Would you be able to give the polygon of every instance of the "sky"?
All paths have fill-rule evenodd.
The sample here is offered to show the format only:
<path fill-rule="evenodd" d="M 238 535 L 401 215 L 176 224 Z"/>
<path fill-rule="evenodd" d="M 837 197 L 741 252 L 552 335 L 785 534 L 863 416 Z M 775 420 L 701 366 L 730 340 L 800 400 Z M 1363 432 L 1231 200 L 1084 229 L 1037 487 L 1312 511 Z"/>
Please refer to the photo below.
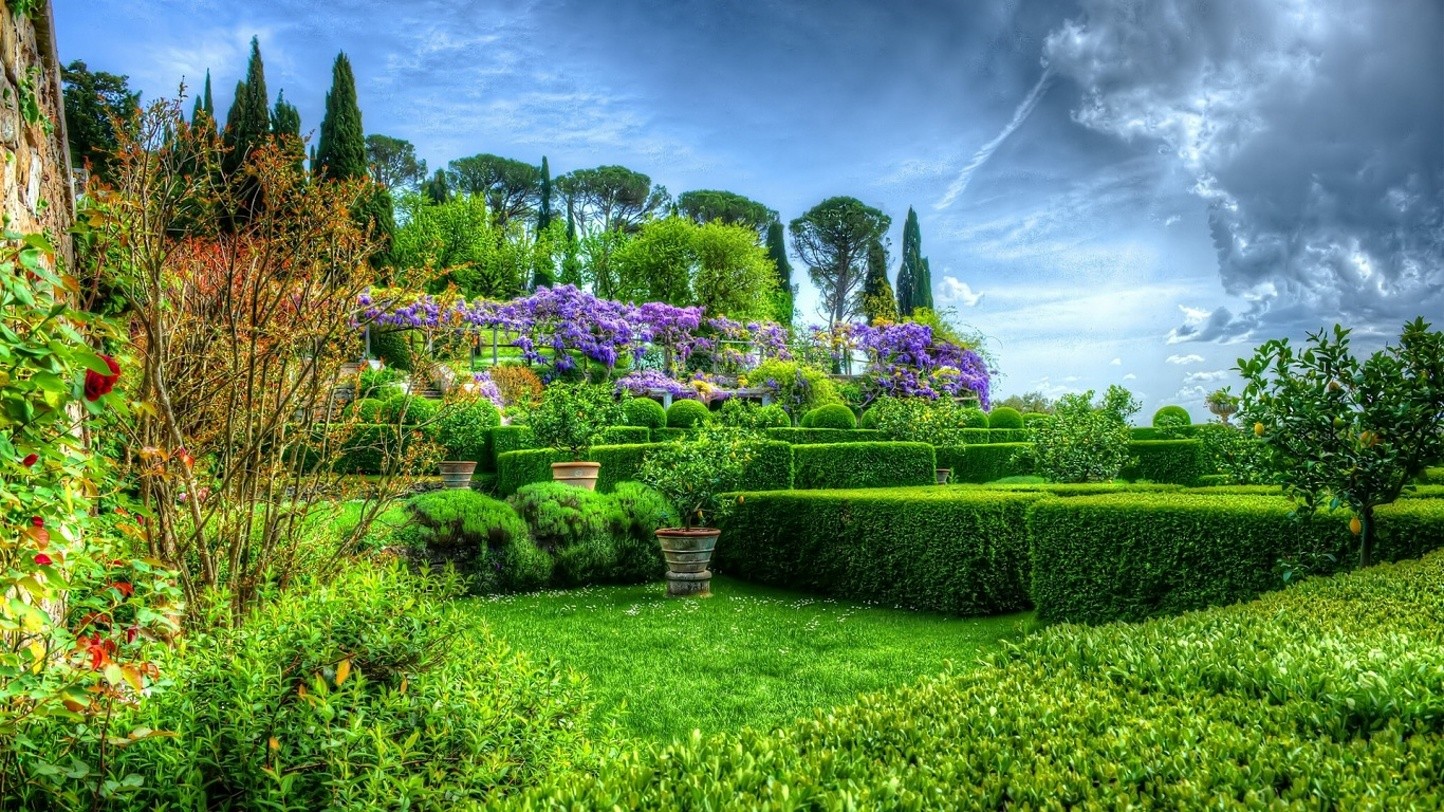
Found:
<path fill-rule="evenodd" d="M 128 76 L 148 100 L 173 95 L 182 79 L 193 92 L 210 69 L 221 117 L 244 70 L 251 36 L 259 37 L 269 87 L 300 108 L 305 133 L 318 128 L 334 55 L 345 50 L 354 65 L 366 131 L 410 140 L 433 169 L 483 151 L 538 163 L 545 154 L 554 173 L 616 163 L 646 173 L 673 192 L 719 187 L 753 197 L 791 220 L 827 197 L 847 194 L 888 213 L 894 275 L 907 209 L 916 208 L 938 306 L 984 336 L 998 367 L 994 397 L 1036 390 L 1050 396 L 1122 384 L 1142 399 L 1141 423 L 1163 404 L 1178 403 L 1204 421 L 1203 395 L 1222 386 L 1242 387 L 1232 367 L 1266 339 L 1305 336 L 1337 322 L 1354 328 L 1357 348 L 1372 351 L 1418 315 L 1444 327 L 1444 5 L 1437 0 L 1007 0 L 583 0 L 53 0 L 61 59 Z M 817 295 L 794 257 L 803 317 L 817 322 Z"/>

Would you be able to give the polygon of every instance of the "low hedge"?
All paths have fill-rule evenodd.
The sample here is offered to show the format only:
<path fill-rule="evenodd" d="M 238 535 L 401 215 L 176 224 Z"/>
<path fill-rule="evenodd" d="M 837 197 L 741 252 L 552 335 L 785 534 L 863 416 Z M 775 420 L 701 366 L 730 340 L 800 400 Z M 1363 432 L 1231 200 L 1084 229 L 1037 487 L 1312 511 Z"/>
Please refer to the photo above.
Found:
<path fill-rule="evenodd" d="M 879 442 L 887 439 L 881 432 L 873 429 L 854 429 L 850 430 L 809 428 L 775 427 L 765 430 L 769 439 L 786 442 L 795 445 L 828 444 L 862 442 Z"/>
<path fill-rule="evenodd" d="M 609 445 L 634 444 L 644 444 L 652 441 L 650 428 L 638 426 L 612 426 L 603 430 L 601 434 L 602 443 Z"/>
<path fill-rule="evenodd" d="M 965 615 L 998 614 L 1028 608 L 1028 546 L 1023 517 L 1029 505 L 1046 497 L 1039 494 L 971 492 L 933 486 L 891 490 L 796 491 L 781 493 L 743 493 L 727 519 L 714 558 L 715 570 L 753 581 L 855 600 L 873 600 L 912 608 Z"/>
<path fill-rule="evenodd" d="M 652 430 L 652 440 L 655 442 L 674 442 L 684 440 L 693 433 L 693 429 L 684 429 L 665 427 Z"/>
<path fill-rule="evenodd" d="M 933 447 L 925 443 L 893 442 L 856 442 L 831 444 L 801 445 L 793 447 L 794 487 L 800 489 L 841 489 L 919 486 L 935 484 L 936 457 Z"/>
<path fill-rule="evenodd" d="M 1280 497 L 1237 495 L 1150 494 L 1130 493 L 1040 502 L 1029 511 L 1027 525 L 1032 544 L 1032 593 L 1041 620 L 1094 623 L 1141 619 L 1252 599 L 1282 583 L 1284 572 L 1331 572 L 1354 564 L 1358 540 L 1348 531 L 1346 514 L 1296 515 L 1293 504 Z M 1444 504 L 1432 499 L 1411 499 L 1378 509 L 1376 559 L 1382 561 L 1410 558 L 1444 545 Z"/>
<path fill-rule="evenodd" d="M 1444 485 L 1444 467 L 1435 467 L 1426 469 L 1419 479 L 1421 483 L 1433 485 Z"/>
<path fill-rule="evenodd" d="M 937 467 L 952 469 L 951 483 L 984 483 L 1007 477 L 1025 475 L 1031 472 L 1031 467 L 1027 462 L 1015 458 L 1031 446 L 1026 443 L 988 443 L 975 445 L 937 448 Z"/>
<path fill-rule="evenodd" d="M 1132 440 L 1137 441 L 1171 440 L 1191 438 L 1196 435 L 1202 426 L 1196 425 L 1188 425 L 1172 427 L 1133 427 L 1129 429 Z"/>
<path fill-rule="evenodd" d="M 1027 442 L 1029 439 L 1029 432 L 1025 429 L 1019 428 L 1015 429 L 1005 428 L 990 428 L 988 432 L 988 437 L 987 442 L 992 443 L 1010 443 Z"/>
<path fill-rule="evenodd" d="M 566 453 L 548 449 L 530 449 L 505 453 L 500 457 L 496 491 L 502 497 L 508 497 L 524 485 L 552 480 L 551 464 L 565 461 Z M 597 487 L 601 492 L 611 492 L 619 482 L 637 480 L 637 474 L 648 453 L 662 443 L 592 446 L 587 460 L 601 463 Z M 785 443 L 764 440 L 760 445 L 758 456 L 748 468 L 738 489 L 759 490 L 786 490 L 792 488 L 792 447 Z"/>
<path fill-rule="evenodd" d="M 499 461 L 502 454 L 513 451 L 536 448 L 536 441 L 529 427 L 511 425 L 492 428 L 492 458 L 489 470 L 494 471 L 499 471 Z"/>
<path fill-rule="evenodd" d="M 1120 472 L 1120 478 L 1132 481 L 1142 481 L 1190 486 L 1197 484 L 1202 476 L 1213 473 L 1207 469 L 1206 455 L 1202 443 L 1197 440 L 1178 439 L 1174 440 L 1136 440 L 1130 443 L 1130 455 L 1135 459 Z"/>
<path fill-rule="evenodd" d="M 820 710 L 791 725 L 704 737 L 619 752 L 585 780 L 563 775 L 535 786 L 517 805 L 529 809 L 1225 809 L 1444 809 L 1444 724 L 1439 713 L 1438 619 L 1444 615 L 1443 552 L 1417 562 L 1381 566 L 1331 579 L 1316 579 L 1249 603 L 1136 625 L 1060 626 L 1032 635 L 982 666 L 945 673 L 897 691 L 865 695 L 845 707 Z"/>

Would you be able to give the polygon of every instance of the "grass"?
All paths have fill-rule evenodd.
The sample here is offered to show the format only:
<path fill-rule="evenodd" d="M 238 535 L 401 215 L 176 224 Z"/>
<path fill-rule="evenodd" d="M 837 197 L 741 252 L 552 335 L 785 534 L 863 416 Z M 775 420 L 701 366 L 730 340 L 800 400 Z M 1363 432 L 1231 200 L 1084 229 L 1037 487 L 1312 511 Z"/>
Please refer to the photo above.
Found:
<path fill-rule="evenodd" d="M 949 667 L 970 668 L 980 655 L 996 649 L 1000 641 L 1019 636 L 1026 615 L 983 618 L 959 618 L 889 609 L 812 597 L 716 577 L 711 599 L 668 599 L 661 584 L 585 589 L 456 601 L 455 608 L 489 624 L 509 644 L 532 655 L 551 657 L 588 676 L 599 708 L 592 724 L 599 729 L 615 720 L 623 734 L 660 741 L 686 737 L 695 728 L 708 733 L 754 727 L 766 729 L 785 724 L 812 710 L 850 703 L 861 693 L 897 687 Z"/>

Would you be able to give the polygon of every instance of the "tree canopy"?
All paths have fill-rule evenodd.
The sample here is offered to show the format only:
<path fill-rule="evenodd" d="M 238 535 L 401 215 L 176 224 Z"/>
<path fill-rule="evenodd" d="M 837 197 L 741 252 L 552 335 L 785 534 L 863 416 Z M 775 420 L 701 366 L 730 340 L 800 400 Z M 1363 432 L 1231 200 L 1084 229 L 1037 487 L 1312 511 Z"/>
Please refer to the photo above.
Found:
<path fill-rule="evenodd" d="M 570 220 L 581 232 L 634 230 L 645 220 L 661 212 L 671 201 L 665 187 L 653 185 L 649 176 L 617 164 L 587 169 L 580 169 L 556 178 L 554 186 L 561 195 Z"/>
<path fill-rule="evenodd" d="M 118 142 L 112 120 L 129 118 L 139 106 L 140 94 L 128 88 L 128 76 L 90 70 L 85 62 L 77 60 L 62 68 L 64 112 L 71 159 L 77 166 L 89 163 L 93 170 L 104 178 Z"/>
<path fill-rule="evenodd" d="M 681 214 L 700 224 L 718 221 L 728 224 L 745 226 L 755 231 L 759 239 L 765 235 L 771 223 L 779 220 L 777 212 L 754 200 L 729 191 L 715 190 L 696 190 L 682 193 L 677 199 L 677 206 Z"/>
<path fill-rule="evenodd" d="M 866 274 L 867 255 L 871 243 L 883 237 L 891 223 L 890 217 L 875 208 L 869 207 L 852 197 L 841 196 L 826 199 L 789 224 L 794 251 L 808 266 L 810 277 L 821 293 L 824 310 L 830 327 L 846 320 L 860 309 L 859 293 Z"/>
<path fill-rule="evenodd" d="M 365 148 L 368 166 L 372 177 L 377 183 L 389 189 L 399 191 L 417 190 L 427 180 L 427 165 L 425 159 L 418 159 L 414 145 L 406 140 L 380 134 L 370 134 L 365 137 Z"/>
<path fill-rule="evenodd" d="M 227 116 L 226 126 L 223 133 L 224 143 L 230 150 L 223 161 L 223 166 L 227 174 L 233 174 L 244 164 L 250 152 L 264 144 L 271 136 L 270 105 L 258 39 L 253 36 L 245 81 L 237 85 L 235 96 Z"/>

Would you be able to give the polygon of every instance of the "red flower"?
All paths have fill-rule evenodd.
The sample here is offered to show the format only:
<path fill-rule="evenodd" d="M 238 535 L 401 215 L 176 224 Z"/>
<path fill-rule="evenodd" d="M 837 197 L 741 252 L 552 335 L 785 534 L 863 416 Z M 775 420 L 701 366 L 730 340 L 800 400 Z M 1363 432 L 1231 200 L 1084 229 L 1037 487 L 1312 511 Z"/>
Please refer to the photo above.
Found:
<path fill-rule="evenodd" d="M 53 559 L 44 553 L 39 553 L 34 556 L 35 563 L 40 566 L 49 566 L 53 564 Z"/>
<path fill-rule="evenodd" d="M 127 582 L 113 582 L 110 586 L 115 589 L 127 598 L 133 595 L 134 590 L 132 584 Z"/>
<path fill-rule="evenodd" d="M 111 392 L 121 373 L 119 365 L 113 358 L 107 355 L 99 355 L 111 371 L 107 376 L 88 369 L 85 376 L 84 390 L 85 400 L 93 402 Z"/>
<path fill-rule="evenodd" d="M 137 626 L 133 625 L 126 628 L 126 640 L 127 644 L 133 643 L 138 635 L 139 630 Z"/>
<path fill-rule="evenodd" d="M 32 467 L 38 462 L 38 454 L 34 453 L 31 453 L 23 459 L 22 463 L 26 468 Z"/>
<path fill-rule="evenodd" d="M 78 642 L 84 648 L 90 659 L 91 669 L 100 670 L 109 662 L 110 656 L 115 650 L 115 643 L 107 639 L 103 639 L 98 635 L 90 637 L 81 637 Z"/>
<path fill-rule="evenodd" d="M 45 524 L 44 519 L 38 516 L 33 516 L 30 521 L 32 526 L 36 528 L 43 528 Z"/>

